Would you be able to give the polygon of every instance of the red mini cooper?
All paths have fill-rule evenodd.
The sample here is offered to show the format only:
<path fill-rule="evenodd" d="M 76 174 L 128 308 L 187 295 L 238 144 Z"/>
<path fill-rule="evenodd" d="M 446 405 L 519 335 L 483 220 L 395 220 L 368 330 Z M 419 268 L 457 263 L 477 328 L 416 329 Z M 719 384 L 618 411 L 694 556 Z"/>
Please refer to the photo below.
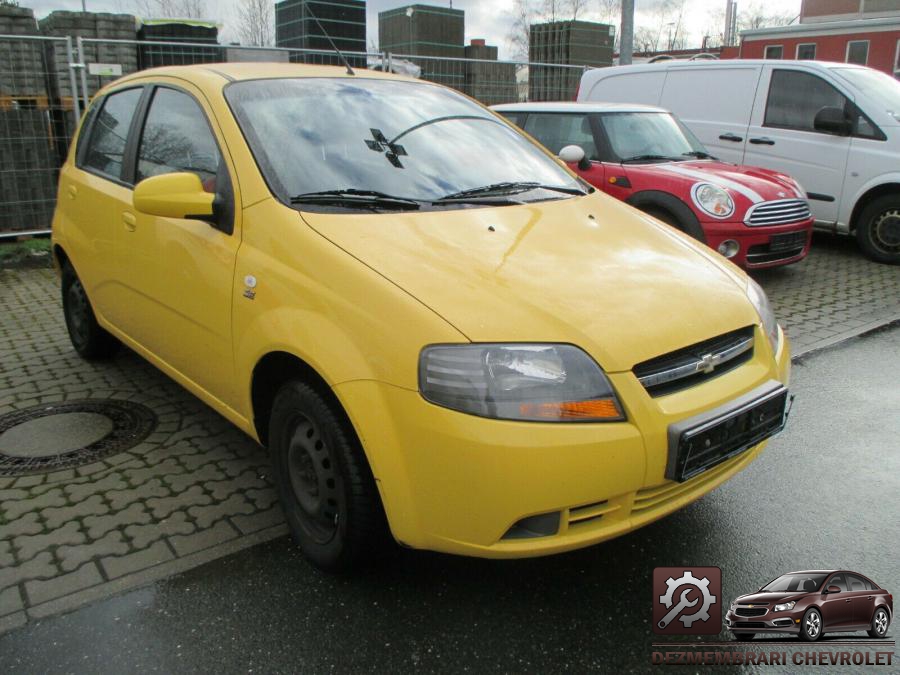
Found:
<path fill-rule="evenodd" d="M 675 116 L 661 108 L 629 104 L 561 103 L 508 104 L 493 106 L 494 110 L 510 120 L 570 164 L 575 171 L 596 187 L 697 238 L 743 268 L 762 268 L 798 262 L 808 254 L 813 224 L 806 196 L 799 184 L 789 176 L 763 168 L 734 165 L 717 160 Z"/>

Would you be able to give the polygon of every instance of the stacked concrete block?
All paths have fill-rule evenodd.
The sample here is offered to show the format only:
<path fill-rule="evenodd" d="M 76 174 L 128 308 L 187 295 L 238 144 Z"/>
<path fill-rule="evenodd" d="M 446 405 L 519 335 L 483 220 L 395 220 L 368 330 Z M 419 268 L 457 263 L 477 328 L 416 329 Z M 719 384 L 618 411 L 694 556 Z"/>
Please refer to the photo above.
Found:
<path fill-rule="evenodd" d="M 50 227 L 56 194 L 57 170 L 58 163 L 50 129 L 50 110 L 24 107 L 0 111 L 0 216 L 0 232 L 42 230 Z"/>
<path fill-rule="evenodd" d="M 473 39 L 470 44 L 465 47 L 465 58 L 471 60 L 466 63 L 466 80 L 465 93 L 486 105 L 513 102 L 518 101 L 515 68 L 515 64 L 497 62 L 498 50 L 496 46 L 487 45 L 483 39 Z"/>
<path fill-rule="evenodd" d="M 530 29 L 529 61 L 550 64 L 603 67 L 612 65 L 615 32 L 612 25 L 581 21 L 558 21 L 539 24 L 531 24 Z M 571 100 L 577 88 L 581 74 L 577 69 L 543 66 L 530 66 L 529 99 L 535 101 Z"/>
<path fill-rule="evenodd" d="M 0 96 L 7 100 L 22 97 L 46 97 L 48 93 L 45 73 L 43 47 L 40 40 L 27 39 L 27 36 L 35 36 L 39 34 L 37 24 L 31 9 L 5 5 L 0 5 L 0 62 Z"/>
<path fill-rule="evenodd" d="M 163 66 L 221 62 L 225 59 L 224 50 L 218 46 L 218 27 L 215 23 L 196 20 L 157 19 L 143 21 L 137 33 L 138 40 L 142 42 L 165 42 L 169 44 L 140 44 L 138 53 L 139 65 L 141 69 Z M 195 46 L 199 43 L 211 46 Z"/>

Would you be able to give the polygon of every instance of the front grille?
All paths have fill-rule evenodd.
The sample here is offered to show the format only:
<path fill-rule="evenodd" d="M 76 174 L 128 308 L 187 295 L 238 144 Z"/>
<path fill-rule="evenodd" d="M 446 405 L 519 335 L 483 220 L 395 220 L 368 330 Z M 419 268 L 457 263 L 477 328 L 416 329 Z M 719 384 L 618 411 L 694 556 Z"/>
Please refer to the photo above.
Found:
<path fill-rule="evenodd" d="M 733 628 L 762 628 L 766 627 L 766 623 L 759 621 L 738 621 L 733 624 Z"/>
<path fill-rule="evenodd" d="M 761 616 L 767 613 L 768 609 L 763 607 L 740 607 L 740 606 L 735 609 L 735 613 L 739 616 L 746 617 L 752 617 Z"/>
<path fill-rule="evenodd" d="M 748 210 L 744 221 L 747 226 L 781 225 L 808 220 L 811 216 L 808 202 L 803 199 L 787 199 L 760 203 L 753 206 Z"/>
<path fill-rule="evenodd" d="M 750 246 L 746 256 L 747 263 L 751 265 L 786 260 L 800 255 L 806 246 L 809 234 L 805 231 L 799 231 L 773 235 L 768 243 Z"/>
<path fill-rule="evenodd" d="M 651 396 L 662 396 L 692 386 L 729 371 L 751 359 L 753 351 L 753 326 L 748 326 L 640 363 L 633 368 L 633 372 Z"/>
<path fill-rule="evenodd" d="M 601 520 L 605 517 L 620 509 L 620 504 L 610 504 L 608 500 L 601 501 L 576 507 L 570 507 L 568 511 L 568 516 L 569 530 L 578 529 Z"/>

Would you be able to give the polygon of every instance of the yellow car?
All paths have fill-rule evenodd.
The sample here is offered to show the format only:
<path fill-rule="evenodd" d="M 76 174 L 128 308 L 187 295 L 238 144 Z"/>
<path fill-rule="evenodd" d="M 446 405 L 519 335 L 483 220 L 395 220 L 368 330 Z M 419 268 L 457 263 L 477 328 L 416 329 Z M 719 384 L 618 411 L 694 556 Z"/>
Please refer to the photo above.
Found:
<path fill-rule="evenodd" d="M 621 535 L 685 506 L 743 469 L 785 423 L 789 348 L 762 290 L 734 266 L 686 236 L 593 189 L 506 121 L 460 93 L 431 83 L 376 72 L 284 64 L 210 64 L 149 70 L 120 79 L 100 92 L 87 112 L 61 174 L 52 241 L 61 275 L 65 318 L 74 348 L 87 359 L 109 356 L 120 342 L 139 353 L 270 450 L 281 501 L 292 532 L 307 558 L 323 568 L 344 568 L 367 557 L 389 534 L 404 546 L 485 557 L 522 557 L 567 551 Z"/>

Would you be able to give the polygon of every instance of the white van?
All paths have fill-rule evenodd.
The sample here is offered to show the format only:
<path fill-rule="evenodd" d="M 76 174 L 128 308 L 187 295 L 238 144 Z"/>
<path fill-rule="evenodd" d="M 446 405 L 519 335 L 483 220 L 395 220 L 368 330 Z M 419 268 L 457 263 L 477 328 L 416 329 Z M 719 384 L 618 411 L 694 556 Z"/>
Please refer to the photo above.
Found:
<path fill-rule="evenodd" d="M 847 64 L 811 61 L 765 60 L 672 61 L 651 64 L 594 69 L 583 74 L 577 101 L 639 103 L 662 106 L 676 113 L 714 154 L 727 161 L 777 170 L 795 177 L 806 189 L 817 227 L 844 233 L 855 233 L 862 249 L 870 259 L 900 265 L 900 82 L 874 69 Z"/>

